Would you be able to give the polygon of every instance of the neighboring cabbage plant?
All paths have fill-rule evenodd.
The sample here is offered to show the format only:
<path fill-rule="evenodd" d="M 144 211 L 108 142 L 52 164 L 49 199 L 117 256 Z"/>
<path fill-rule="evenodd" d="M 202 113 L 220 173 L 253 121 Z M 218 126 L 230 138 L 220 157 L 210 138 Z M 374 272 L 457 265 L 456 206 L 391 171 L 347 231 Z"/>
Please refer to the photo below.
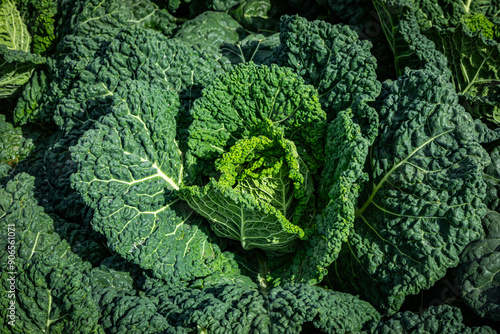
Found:
<path fill-rule="evenodd" d="M 44 54 L 50 51 L 54 45 L 55 33 L 54 24 L 55 26 L 58 2 L 57 0 L 14 0 L 18 9 L 26 24 L 33 38 L 33 46 L 32 44 L 33 53 L 40 54 Z"/>
<path fill-rule="evenodd" d="M 398 75 L 403 74 L 405 67 L 411 64 L 414 59 L 412 55 L 415 46 L 421 42 L 412 37 L 421 33 L 434 43 L 435 49 L 445 55 L 452 74 L 451 79 L 459 95 L 461 105 L 469 112 L 475 116 L 484 119 L 496 128 L 500 123 L 500 73 L 498 69 L 500 65 L 500 48 L 499 37 L 500 23 L 498 19 L 499 6 L 498 1 L 466 1 L 452 0 L 444 2 L 440 2 L 425 0 L 372 0 L 381 19 L 382 28 L 394 54 L 396 71 Z M 415 22 L 410 32 L 403 32 L 403 25 L 411 21 Z"/>

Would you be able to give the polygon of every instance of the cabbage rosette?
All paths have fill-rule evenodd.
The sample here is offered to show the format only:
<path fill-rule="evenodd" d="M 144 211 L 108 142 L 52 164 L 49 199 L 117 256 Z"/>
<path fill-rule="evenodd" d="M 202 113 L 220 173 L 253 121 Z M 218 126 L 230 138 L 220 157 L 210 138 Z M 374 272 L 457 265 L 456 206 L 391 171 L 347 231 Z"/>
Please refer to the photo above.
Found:
<path fill-rule="evenodd" d="M 262 133 L 268 132 L 268 136 L 261 135 L 239 140 L 220 158 L 215 163 L 216 170 L 221 173 L 218 179 L 211 177 L 209 183 L 203 187 L 193 186 L 185 189 L 184 196 L 190 206 L 212 223 L 212 228 L 219 236 L 241 241 L 242 247 L 247 250 L 258 248 L 277 253 L 292 252 L 296 238 L 305 238 L 304 229 L 311 220 L 311 215 L 307 216 L 308 204 L 312 199 L 313 189 L 312 178 L 307 167 L 298 154 L 293 142 L 284 138 L 283 130 L 274 126 L 271 120 L 267 119 L 262 124 Z"/>

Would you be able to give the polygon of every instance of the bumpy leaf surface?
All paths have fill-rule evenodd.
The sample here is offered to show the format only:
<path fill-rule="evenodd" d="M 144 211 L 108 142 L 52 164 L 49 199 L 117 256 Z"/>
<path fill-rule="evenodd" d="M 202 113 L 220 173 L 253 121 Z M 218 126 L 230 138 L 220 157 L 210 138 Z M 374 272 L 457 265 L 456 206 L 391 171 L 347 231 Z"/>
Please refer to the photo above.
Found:
<path fill-rule="evenodd" d="M 486 234 L 484 237 L 468 245 L 460 257 L 461 261 L 457 271 L 458 278 L 461 290 L 461 295 L 466 304 L 476 312 L 479 316 L 490 318 L 496 321 L 500 320 L 500 283 L 498 278 L 500 270 L 500 213 L 494 211 L 487 214 L 483 220 L 483 224 Z"/>
<path fill-rule="evenodd" d="M 356 32 L 351 29 L 346 25 L 332 25 L 323 21 L 309 21 L 298 16 L 284 16 L 280 26 L 280 38 L 282 45 L 279 51 L 278 61 L 280 65 L 291 67 L 305 79 L 306 83 L 314 85 L 318 90 L 321 102 L 328 115 L 328 119 L 332 120 L 339 111 L 347 109 L 356 103 L 358 99 L 367 100 L 372 100 L 379 94 L 381 85 L 377 80 L 376 71 L 376 59 L 370 52 L 371 43 L 360 40 Z"/>
<path fill-rule="evenodd" d="M 241 25 L 228 14 L 224 12 L 216 12 L 206 11 L 195 18 L 184 23 L 176 33 L 174 38 L 179 38 L 189 45 L 199 44 L 201 46 L 205 49 L 212 49 L 217 52 L 223 43 L 235 43 L 247 34 L 246 33 Z"/>
<path fill-rule="evenodd" d="M 14 278 L 15 299 L 10 299 L 6 293 L 1 294 L 0 299 L 3 305 L 9 305 L 10 300 L 15 300 L 15 326 L 6 325 L 9 320 L 7 307 L 2 307 L 0 325 L 4 330 L 8 329 L 13 333 L 103 333 L 98 323 L 99 313 L 97 305 L 91 298 L 91 287 L 83 283 L 84 272 L 90 268 L 90 263 L 82 261 L 80 257 L 73 253 L 70 245 L 57 234 L 52 218 L 39 206 L 33 195 L 34 178 L 27 174 L 21 173 L 7 183 L 6 187 L 0 188 L 0 226 L 4 232 L 12 231 L 13 238 L 1 238 L 0 245 L 2 251 L 0 258 L 2 264 L 1 279 L 4 291 L 11 291 L 10 279 Z M 8 264 L 9 255 L 12 263 Z"/>
<path fill-rule="evenodd" d="M 176 333 L 175 329 L 172 325 L 159 311 L 154 299 L 137 290 L 137 285 L 134 280 L 138 278 L 131 274 L 130 266 L 125 266 L 125 268 L 118 268 L 117 263 L 121 263 L 119 258 L 110 258 L 112 266 L 108 266 L 106 261 L 100 266 L 87 272 L 84 278 L 85 284 L 92 287 L 92 296 L 94 300 L 100 308 L 100 323 L 103 329 L 107 333 L 144 333 L 148 334 L 161 333 Z"/>
<path fill-rule="evenodd" d="M 150 269 L 159 277 L 175 277 L 187 280 L 205 276 L 217 270 L 221 260 L 221 253 L 204 222 L 176 195 L 183 181 L 183 155 L 176 140 L 176 117 L 179 107 L 178 96 L 172 92 L 141 81 L 129 81 L 124 87 L 115 92 L 112 113 L 104 117 L 96 124 L 95 129 L 87 131 L 73 150 L 73 158 L 79 165 L 79 169 L 72 179 L 74 186 L 83 196 L 85 202 L 94 209 L 93 225 L 96 230 L 104 234 L 111 248 L 127 259 L 146 269 Z"/>
<path fill-rule="evenodd" d="M 214 74 L 221 69 L 221 65 L 215 59 L 209 59 L 204 51 L 196 51 L 177 40 L 168 38 L 155 31 L 136 27 L 125 30 L 115 36 L 103 51 L 103 56 L 95 58 L 81 70 L 78 80 L 69 80 L 65 78 L 63 82 L 73 88 L 68 94 L 60 99 L 57 106 L 54 119 L 61 129 L 68 132 L 76 128 L 83 129 L 90 126 L 95 119 L 106 113 L 107 106 L 111 103 L 113 94 L 119 85 L 127 79 L 145 80 L 174 91 L 181 93 L 182 97 L 189 100 L 198 96 L 198 85 L 206 84 Z M 65 62 L 60 63 L 57 71 L 62 71 L 65 67 Z M 71 54 L 77 57 L 78 53 Z"/>
<path fill-rule="evenodd" d="M 103 1 L 96 0 L 76 1 L 60 1 L 60 17 L 58 29 L 61 41 L 48 63 L 48 88 L 45 82 L 34 82 L 25 88 L 31 92 L 24 91 L 16 111 L 17 117 L 25 122 L 31 122 L 44 123 L 51 122 L 55 112 L 65 117 L 65 106 L 58 106 L 57 101 L 62 98 L 66 98 L 74 88 L 79 89 L 79 95 L 70 99 L 77 99 L 82 106 L 88 100 L 97 100 L 102 103 L 101 95 L 113 90 L 114 86 L 108 87 L 113 78 L 109 78 L 110 74 L 102 72 L 100 80 L 105 87 L 98 87 L 98 82 L 92 89 L 97 91 L 82 96 L 82 86 L 88 87 L 91 83 L 86 71 L 93 72 L 102 68 L 102 54 L 106 52 L 107 48 L 121 30 L 136 26 L 147 31 L 149 27 L 156 28 L 160 21 L 165 33 L 171 33 L 173 25 L 173 18 L 165 10 L 160 10 L 148 0 L 136 1 L 119 1 L 115 0 Z M 112 73 L 116 75 L 121 72 L 129 78 L 130 72 L 124 70 Z M 115 63 L 116 66 L 128 67 L 122 62 Z M 94 61 L 101 66 L 89 65 Z M 155 37 L 151 36 L 149 42 L 154 42 Z M 129 67 L 138 62 L 130 62 Z M 116 54 L 117 58 L 124 55 Z"/>
<path fill-rule="evenodd" d="M 354 296 L 340 292 L 323 289 L 319 287 L 302 284 L 289 284 L 272 289 L 268 292 L 260 292 L 255 285 L 220 285 L 202 290 L 188 289 L 169 290 L 165 287 L 155 287 L 147 292 L 148 295 L 157 296 L 160 305 L 159 309 L 166 313 L 166 317 L 170 322 L 190 332 L 196 328 L 216 333 L 301 333 L 307 323 L 312 323 L 315 329 L 330 333 L 342 333 L 359 332 L 367 328 L 372 321 L 378 321 L 381 317 L 372 306 Z"/>
<path fill-rule="evenodd" d="M 372 327 L 369 332 L 375 334 L 393 334 L 397 333 L 414 334 L 421 333 L 438 334 L 442 333 L 457 334 L 493 334 L 497 332 L 488 326 L 478 327 L 468 327 L 463 324 L 463 316 L 458 308 L 447 305 L 441 305 L 439 306 L 433 306 L 419 315 L 409 311 L 395 314 L 392 318 L 380 322 Z"/>
<path fill-rule="evenodd" d="M 206 161 L 213 166 L 213 161 L 227 151 L 237 140 L 259 135 L 260 125 L 265 119 L 269 119 L 279 128 L 283 129 L 285 138 L 293 141 L 300 156 L 305 160 L 308 167 L 313 173 L 317 170 L 319 162 L 323 159 L 323 147 L 321 139 L 324 133 L 326 116 L 319 103 L 316 90 L 311 86 L 304 84 L 303 80 L 289 69 L 273 65 L 269 67 L 264 65 L 258 66 L 252 63 L 247 63 L 235 67 L 214 79 L 210 85 L 203 90 L 203 97 L 195 101 L 192 110 L 193 122 L 189 129 L 189 148 L 194 156 Z"/>
<path fill-rule="evenodd" d="M 247 62 L 253 62 L 257 64 L 266 64 L 268 65 L 275 62 L 276 53 L 275 49 L 279 47 L 280 43 L 279 37 L 279 33 L 277 33 L 266 37 L 261 34 L 251 34 L 239 42 L 232 45 L 225 43 L 220 52 L 234 65 Z"/>
<path fill-rule="evenodd" d="M 486 213 L 483 201 L 485 194 L 485 184 L 482 176 L 484 168 L 489 164 L 489 156 L 479 144 L 477 132 L 472 131 L 474 122 L 458 103 L 458 99 L 453 87 L 446 79 L 431 71 L 409 71 L 393 84 L 380 109 L 380 135 L 370 152 L 370 182 L 359 201 L 354 228 L 338 259 L 331 268 L 331 278 L 337 286 L 359 293 L 387 313 L 393 313 L 399 309 L 406 296 L 428 288 L 445 275 L 447 269 L 458 265 L 459 255 L 466 245 L 480 236 L 481 229 L 481 217 Z"/>
<path fill-rule="evenodd" d="M 57 13 L 57 0 L 15 0 L 16 5 L 27 26 L 30 33 L 33 38 L 33 44 L 32 49 L 35 54 L 42 54 L 52 48 L 55 37 L 54 25 L 55 23 L 55 16 Z"/>

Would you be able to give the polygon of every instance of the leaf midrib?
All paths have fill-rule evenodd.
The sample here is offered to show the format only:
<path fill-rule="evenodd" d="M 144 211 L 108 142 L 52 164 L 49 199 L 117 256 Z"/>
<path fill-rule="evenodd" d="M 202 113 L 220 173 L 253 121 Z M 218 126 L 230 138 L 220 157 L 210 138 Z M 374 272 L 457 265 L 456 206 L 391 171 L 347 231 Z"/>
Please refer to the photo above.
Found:
<path fill-rule="evenodd" d="M 455 129 L 453 129 L 440 133 L 440 134 L 430 138 L 425 142 L 419 146 L 405 158 L 391 168 L 380 181 L 377 185 L 374 186 L 371 194 L 368 199 L 360 209 L 356 210 L 355 215 L 355 219 L 362 215 L 366 209 L 373 201 L 377 193 L 382 187 L 386 182 L 391 175 L 400 167 L 409 161 L 409 159 L 415 155 L 419 151 L 424 147 L 438 138 L 449 133 Z"/>

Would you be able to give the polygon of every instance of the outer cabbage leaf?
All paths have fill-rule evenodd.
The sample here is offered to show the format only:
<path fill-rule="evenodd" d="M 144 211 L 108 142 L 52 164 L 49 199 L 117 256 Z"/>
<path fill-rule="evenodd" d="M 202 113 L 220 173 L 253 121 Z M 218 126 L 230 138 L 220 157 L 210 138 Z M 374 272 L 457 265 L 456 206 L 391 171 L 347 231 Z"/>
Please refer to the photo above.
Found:
<path fill-rule="evenodd" d="M 271 31 L 276 30 L 279 22 L 275 19 L 271 18 L 272 14 L 272 5 L 270 0 L 250 0 L 246 1 L 242 1 L 238 7 L 228 12 L 247 29 L 254 31 L 264 31 L 266 30 Z"/>
<path fill-rule="evenodd" d="M 500 320 L 500 283 L 498 278 L 500 270 L 500 213 L 493 211 L 484 217 L 483 222 L 486 233 L 481 239 L 469 244 L 460 257 L 461 262 L 458 268 L 457 273 L 458 280 L 461 291 L 461 297 L 470 308 L 480 316 L 490 318 L 496 321 Z"/>
<path fill-rule="evenodd" d="M 397 313 L 389 319 L 382 321 L 375 325 L 375 323 L 370 330 L 370 333 L 377 334 L 388 334 L 403 333 L 407 334 L 420 333 L 438 334 L 442 333 L 457 334 L 492 334 L 497 333 L 488 326 L 478 327 L 468 327 L 463 324 L 463 316 L 458 308 L 447 305 L 445 305 L 431 307 L 421 314 L 416 314 L 410 311 Z"/>
<path fill-rule="evenodd" d="M 376 71 L 376 58 L 370 54 L 371 42 L 360 40 L 356 32 L 351 29 L 346 25 L 332 25 L 323 21 L 309 21 L 298 16 L 283 16 L 280 28 L 281 47 L 278 51 L 278 61 L 280 65 L 291 67 L 305 79 L 306 83 L 314 85 L 318 90 L 321 102 L 328 115 L 328 120 L 333 120 L 339 111 L 347 109 L 358 103 L 358 99 L 368 101 L 372 100 L 379 94 L 381 86 L 377 80 Z"/>
<path fill-rule="evenodd" d="M 215 164 L 217 171 L 221 173 L 218 179 L 211 178 L 209 183 L 203 187 L 194 186 L 184 189 L 183 196 L 192 208 L 211 222 L 213 230 L 220 236 L 240 241 L 243 249 L 248 250 L 256 247 L 274 253 L 285 253 L 294 251 L 294 240 L 306 237 L 303 228 L 307 227 L 307 211 L 313 191 L 312 179 L 306 166 L 299 156 L 293 142 L 286 140 L 282 129 L 277 129 L 270 120 L 264 123 L 262 133 L 268 132 L 268 136 L 261 135 L 237 141 Z"/>
<path fill-rule="evenodd" d="M 241 0 L 207 0 L 206 3 L 208 7 L 209 8 L 213 10 L 220 11 L 224 11 L 228 10 L 232 7 L 236 6 L 239 3 L 243 1 Z"/>
<path fill-rule="evenodd" d="M 199 164 L 208 161 L 207 170 L 212 171 L 213 161 L 227 151 L 238 139 L 246 139 L 260 134 L 261 124 L 265 119 L 271 120 L 278 128 L 283 129 L 285 138 L 292 141 L 296 145 L 298 153 L 305 161 L 307 166 L 313 174 L 318 168 L 323 157 L 323 144 L 321 139 L 324 133 L 326 116 L 319 103 L 316 90 L 311 86 L 304 84 L 303 80 L 289 69 L 273 65 L 269 67 L 264 65 L 258 66 L 252 63 L 246 63 L 235 67 L 214 79 L 211 84 L 204 89 L 202 98 L 196 100 L 191 111 L 193 116 L 193 122 L 189 129 L 188 145 L 193 155 L 201 160 Z"/>
<path fill-rule="evenodd" d="M 28 157 L 18 164 L 16 171 L 28 173 L 36 177 L 35 184 L 35 196 L 37 197 L 47 213 L 54 213 L 66 220 L 77 221 L 88 221 L 87 217 L 90 210 L 83 202 L 79 193 L 75 192 L 71 187 L 70 180 L 70 175 L 76 171 L 76 163 L 71 160 L 69 147 L 76 144 L 79 137 L 78 135 L 67 135 L 59 131 L 51 135 L 43 131 L 40 138 L 37 142 L 36 148 L 32 150 Z M 51 196 L 47 196 L 48 192 Z"/>
<path fill-rule="evenodd" d="M 135 280 L 139 279 L 131 275 L 130 268 L 118 268 L 116 264 L 121 262 L 116 258 L 111 258 L 110 261 L 105 261 L 102 265 L 87 272 L 84 279 L 86 285 L 92 287 L 92 296 L 94 300 L 100 308 L 100 323 L 103 329 L 107 333 L 144 333 L 148 334 L 159 333 L 175 333 L 174 328 L 159 311 L 153 299 L 146 296 L 139 290 Z"/>
<path fill-rule="evenodd" d="M 5 324 L 9 321 L 7 305 L 11 299 L 3 292 L 0 297 L 2 304 L 0 326 L 14 333 L 103 333 L 98 323 L 99 313 L 97 305 L 91 298 L 91 287 L 83 283 L 83 273 L 91 267 L 88 262 L 83 262 L 80 257 L 73 253 L 70 244 L 60 238 L 55 229 L 53 220 L 37 203 L 33 196 L 34 178 L 22 172 L 8 182 L 5 187 L 0 188 L 0 227 L 5 231 L 12 231 L 15 239 L 2 238 L 0 245 L 2 251 L 0 259 L 4 265 L 1 272 L 2 286 L 5 291 L 11 291 L 10 279 L 15 276 L 15 327 Z M 7 261 L 10 254 L 15 256 L 11 268 Z"/>
<path fill-rule="evenodd" d="M 74 161 L 78 163 L 79 169 L 72 177 L 73 186 L 82 194 L 84 200 L 94 211 L 92 222 L 93 228 L 104 234 L 111 249 L 145 269 L 151 269 L 157 277 L 187 280 L 203 277 L 222 269 L 223 256 L 208 228 L 200 217 L 176 196 L 183 181 L 183 155 L 176 140 L 176 117 L 179 107 L 178 97 L 174 92 L 140 81 L 130 81 L 114 93 L 111 113 L 101 118 L 92 130 L 87 131 L 76 146 L 72 147 Z"/>
<path fill-rule="evenodd" d="M 458 103 L 458 99 L 453 87 L 447 80 L 433 70 L 409 71 L 393 83 L 380 108 L 380 135 L 370 152 L 370 181 L 359 201 L 354 227 L 337 260 L 331 268 L 330 280 L 337 286 L 349 291 L 355 291 L 385 312 L 391 314 L 399 309 L 406 295 L 418 293 L 422 289 L 427 289 L 445 275 L 447 269 L 458 265 L 459 255 L 466 245 L 481 236 L 481 217 L 487 212 L 483 201 L 486 187 L 483 178 L 483 170 L 489 163 L 489 157 L 484 149 L 478 143 L 478 133 L 474 131 L 474 122 Z"/>
<path fill-rule="evenodd" d="M 192 45 L 198 44 L 205 49 L 211 49 L 215 52 L 217 52 L 223 43 L 235 43 L 241 39 L 247 34 L 241 25 L 228 14 L 224 12 L 215 12 L 207 11 L 184 23 L 175 34 L 175 38 L 179 38 L 187 44 Z"/>
<path fill-rule="evenodd" d="M 38 115 L 43 107 L 41 104 L 45 94 L 51 94 L 48 92 L 49 80 L 45 70 L 41 70 L 39 71 L 35 71 L 28 82 L 25 86 L 13 112 L 15 123 L 20 125 L 24 125 L 30 122 L 36 122 L 40 119 L 40 123 L 47 123 L 52 120 L 41 119 L 43 116 Z"/>
<path fill-rule="evenodd" d="M 48 63 L 48 69 L 44 75 L 40 75 L 24 91 L 16 109 L 17 118 L 23 122 L 51 123 L 55 112 L 60 108 L 56 102 L 61 99 L 67 97 L 73 89 L 80 89 L 91 84 L 85 70 L 92 72 L 96 68 L 95 64 L 101 64 L 98 68 L 102 68 L 102 54 L 106 52 L 109 45 L 121 30 L 135 26 L 145 30 L 152 28 L 159 29 L 168 34 L 172 32 L 174 26 L 173 19 L 165 10 L 161 10 L 148 0 L 136 1 L 100 0 L 72 1 L 60 1 L 60 18 L 57 30 L 61 41 Z M 92 100 L 98 100 L 100 90 L 93 93 Z M 89 95 L 83 98 L 80 91 L 79 101 L 92 99 Z M 101 82 L 108 76 L 102 73 Z M 123 51 L 116 54 L 116 58 L 120 58 Z M 123 67 L 123 61 L 114 64 Z M 154 41 L 156 37 L 150 36 L 150 42 Z M 129 70 L 122 73 L 130 75 Z"/>
<path fill-rule="evenodd" d="M 297 254 L 291 261 L 284 261 L 281 270 L 270 274 L 276 285 L 281 280 L 297 282 L 319 283 L 327 273 L 326 269 L 337 257 L 353 226 L 358 195 L 367 179 L 364 167 L 369 150 L 377 134 L 378 126 L 378 117 L 374 108 L 367 103 L 373 101 L 380 91 L 380 84 L 376 79 L 374 58 L 369 53 L 369 43 L 359 41 L 355 32 L 342 25 L 333 26 L 321 21 L 310 22 L 298 17 L 288 17 L 283 20 L 281 26 L 282 51 L 286 52 L 280 59 L 285 60 L 285 64 L 294 68 L 316 85 L 324 90 L 322 102 L 326 107 L 332 120 L 328 126 L 325 153 L 325 161 L 318 190 L 319 208 L 323 209 L 322 214 L 318 216 L 315 222 L 315 232 L 307 243 L 303 243 Z"/>
<path fill-rule="evenodd" d="M 130 274 L 130 268 L 119 268 L 103 263 L 100 267 L 90 270 L 85 278 L 86 284 L 93 287 L 92 292 L 94 300 L 101 306 L 101 323 L 106 332 L 115 333 L 126 333 L 140 331 L 146 333 L 188 333 L 205 331 L 211 333 L 300 333 L 307 328 L 313 327 L 326 333 L 353 333 L 368 329 L 371 323 L 380 321 L 380 314 L 368 303 L 348 294 L 324 289 L 319 287 L 299 284 L 290 284 L 269 290 L 263 286 L 259 286 L 245 279 L 232 282 L 220 282 L 202 289 L 168 285 L 163 281 L 151 278 L 146 275 L 137 277 Z M 144 280 L 145 284 L 138 283 Z"/>
<path fill-rule="evenodd" d="M 136 27 L 124 30 L 113 38 L 102 52 L 102 57 L 98 57 L 88 64 L 74 80 L 65 80 L 73 89 L 65 96 L 60 98 L 56 110 L 54 119 L 61 129 L 68 132 L 76 128 L 83 129 L 87 128 L 100 116 L 107 113 L 107 107 L 111 103 L 113 94 L 119 85 L 127 79 L 145 80 L 174 91 L 181 93 L 181 99 L 189 104 L 195 98 L 199 96 L 201 88 L 199 86 L 208 83 L 213 75 L 221 69 L 221 64 L 203 51 L 196 51 L 177 39 L 170 39 L 152 30 Z M 181 123 L 188 122 L 187 115 L 178 115 Z M 58 70 L 64 69 L 64 63 Z"/>
<path fill-rule="evenodd" d="M 175 28 L 174 17 L 168 13 L 165 9 L 161 9 L 155 4 L 148 0 L 127 0 L 123 1 L 111 0 L 102 1 L 96 0 L 87 0 L 75 2 L 71 0 L 63 0 L 60 4 L 61 14 L 61 20 L 59 21 L 58 32 L 61 36 L 72 35 L 71 39 L 77 36 L 85 38 L 96 38 L 101 41 L 105 41 L 106 38 L 113 36 L 122 29 L 128 26 L 140 26 L 144 28 L 151 28 L 158 30 L 167 35 L 171 34 Z M 63 47 L 67 46 L 66 42 L 73 43 L 69 41 L 63 41 Z"/>
<path fill-rule="evenodd" d="M 282 287 L 278 287 L 271 290 L 269 294 L 272 325 L 272 333 L 300 333 L 303 329 L 303 325 L 307 322 L 312 322 L 315 328 L 326 333 L 357 333 L 362 331 L 367 328 L 367 325 L 380 319 L 380 314 L 368 303 L 359 299 L 355 296 L 337 291 L 328 290 L 315 286 L 304 284 L 286 284 Z"/>
<path fill-rule="evenodd" d="M 377 59 L 377 76 L 378 80 L 383 81 L 387 79 L 395 79 L 394 59 L 387 41 L 384 34 L 380 33 L 383 26 L 379 23 L 381 19 L 378 15 L 374 7 L 372 0 L 328 0 L 327 2 L 332 17 L 332 21 L 336 23 L 340 23 L 348 24 L 351 28 L 357 32 L 361 39 L 370 41 L 373 45 L 371 52 Z"/>
<path fill-rule="evenodd" d="M 148 295 L 155 296 L 159 301 L 159 309 L 166 313 L 166 317 L 170 322 L 187 331 L 204 330 L 208 332 L 223 333 L 301 333 L 307 323 L 312 323 L 315 329 L 330 333 L 341 333 L 360 332 L 368 327 L 371 322 L 380 320 L 380 315 L 372 306 L 354 296 L 340 292 L 328 290 L 319 287 L 302 284 L 289 284 L 266 291 L 261 291 L 254 285 L 236 285 L 220 285 L 201 290 L 191 289 L 170 289 L 166 287 L 156 286 L 147 291 Z"/>
<path fill-rule="evenodd" d="M 22 86 L 29 81 L 33 71 L 36 66 L 45 62 L 45 58 L 35 54 L 29 53 L 30 49 L 31 37 L 28 32 L 27 28 L 14 4 L 9 0 L 3 0 L 0 5 L 0 98 L 7 98 L 11 96 Z"/>
<path fill-rule="evenodd" d="M 257 64 L 264 64 L 269 65 L 275 62 L 275 58 L 276 54 L 275 50 L 280 44 L 279 33 L 268 36 L 267 37 L 261 34 L 251 34 L 239 42 L 232 45 L 225 42 L 220 52 L 227 58 L 228 58 L 233 65 L 236 65 L 240 63 L 253 62 Z"/>

